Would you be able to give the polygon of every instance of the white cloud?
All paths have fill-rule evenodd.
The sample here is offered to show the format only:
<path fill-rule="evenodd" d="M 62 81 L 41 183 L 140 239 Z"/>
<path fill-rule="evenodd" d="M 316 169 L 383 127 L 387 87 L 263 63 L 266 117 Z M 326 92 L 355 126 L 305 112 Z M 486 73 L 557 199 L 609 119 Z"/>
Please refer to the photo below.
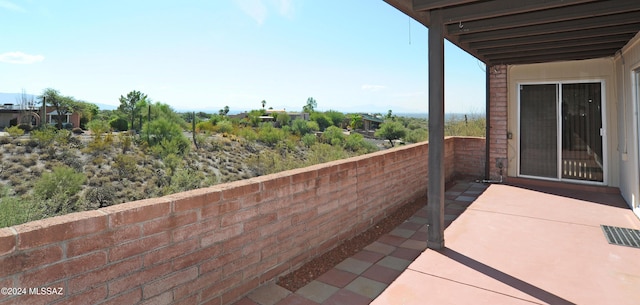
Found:
<path fill-rule="evenodd" d="M 270 9 L 275 9 L 279 15 L 289 18 L 292 18 L 294 14 L 293 0 L 234 0 L 241 10 L 248 15 L 253 19 L 261 26 L 267 18 L 269 14 Z"/>
<path fill-rule="evenodd" d="M 20 52 L 6 52 L 4 53 L 0 53 L 0 62 L 8 63 L 13 64 L 31 64 L 42 61 L 44 60 L 44 56 L 40 55 L 33 55 L 27 54 Z"/>
<path fill-rule="evenodd" d="M 361 86 L 361 90 L 375 92 L 385 89 L 386 89 L 386 86 L 382 85 L 377 85 L 365 84 Z"/>
<path fill-rule="evenodd" d="M 0 8 L 2 8 L 13 11 L 22 12 L 26 12 L 26 10 L 16 4 L 6 0 L 0 0 Z"/>
<path fill-rule="evenodd" d="M 280 15 L 287 17 L 292 17 L 294 12 L 294 10 L 292 0 L 275 0 L 275 5 L 278 9 Z"/>
<path fill-rule="evenodd" d="M 262 0 L 235 0 L 235 3 L 248 15 L 255 20 L 260 25 L 262 25 L 266 18 L 268 14 L 267 8 Z"/>

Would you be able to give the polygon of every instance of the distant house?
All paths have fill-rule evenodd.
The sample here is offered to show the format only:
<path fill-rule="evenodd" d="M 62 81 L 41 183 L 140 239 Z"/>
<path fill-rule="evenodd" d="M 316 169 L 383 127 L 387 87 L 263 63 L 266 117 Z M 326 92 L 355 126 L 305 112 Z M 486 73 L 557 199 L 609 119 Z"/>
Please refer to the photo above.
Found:
<path fill-rule="evenodd" d="M 38 113 L 36 108 L 23 109 L 22 107 L 10 103 L 6 103 L 0 106 L 0 129 L 21 124 L 28 124 L 34 126 L 38 125 L 40 122 L 40 117 Z"/>
<path fill-rule="evenodd" d="M 368 114 L 361 114 L 363 125 L 363 129 L 368 131 L 369 130 L 375 130 L 379 128 L 379 125 L 383 123 L 385 121 L 381 118 Z"/>
<path fill-rule="evenodd" d="M 47 106 L 46 109 L 46 123 L 52 125 L 56 125 L 58 121 L 58 117 L 62 117 L 62 121 L 63 127 L 68 128 L 80 127 L 80 114 L 76 112 L 70 113 L 72 112 L 60 113 L 53 107 Z"/>
<path fill-rule="evenodd" d="M 285 110 L 278 110 L 268 109 L 270 110 L 266 110 L 266 112 L 267 116 L 271 116 L 274 117 L 281 113 L 285 113 L 290 116 L 291 121 L 293 121 L 297 119 L 302 119 L 306 121 L 307 121 L 311 118 L 310 117 L 309 113 L 303 112 L 288 112 Z"/>

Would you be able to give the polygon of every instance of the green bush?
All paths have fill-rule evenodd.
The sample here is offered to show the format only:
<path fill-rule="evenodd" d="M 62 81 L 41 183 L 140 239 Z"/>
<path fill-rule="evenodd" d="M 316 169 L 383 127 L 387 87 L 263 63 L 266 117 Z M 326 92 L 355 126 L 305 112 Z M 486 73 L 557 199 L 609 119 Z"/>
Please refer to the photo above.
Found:
<path fill-rule="evenodd" d="M 41 208 L 35 201 L 15 196 L 8 195 L 8 192 L 4 186 L 2 188 L 2 197 L 0 197 L 0 228 L 7 227 L 32 221 L 43 218 Z"/>
<path fill-rule="evenodd" d="M 344 148 L 361 154 L 373 152 L 377 151 L 379 149 L 372 143 L 366 141 L 363 135 L 356 133 L 351 133 L 346 139 L 344 144 Z"/>
<path fill-rule="evenodd" d="M 258 140 L 268 145 L 273 146 L 277 143 L 285 138 L 285 134 L 281 129 L 275 128 L 269 124 L 264 124 L 260 129 L 258 133 Z"/>
<path fill-rule="evenodd" d="M 212 121 L 204 121 L 196 124 L 196 132 L 213 132 L 215 131 L 215 127 Z"/>
<path fill-rule="evenodd" d="M 116 202 L 116 190 L 112 185 L 108 184 L 104 184 L 94 187 L 88 188 L 85 192 L 85 199 L 87 207 L 91 209 L 106 207 L 112 205 Z"/>
<path fill-rule="evenodd" d="M 161 143 L 165 140 L 172 140 L 178 138 L 185 138 L 182 132 L 182 129 L 180 125 L 172 122 L 165 118 L 160 118 L 147 123 L 146 122 L 143 128 L 143 137 L 148 137 L 147 141 L 148 141 L 150 145 L 156 145 Z"/>
<path fill-rule="evenodd" d="M 310 147 L 314 145 L 317 141 L 317 137 L 313 134 L 304 134 L 306 135 L 302 136 L 301 140 L 305 146 Z"/>
<path fill-rule="evenodd" d="M 121 179 L 124 178 L 131 177 L 136 174 L 137 166 L 136 160 L 133 156 L 124 154 L 118 154 L 114 159 L 113 167 L 117 172 Z"/>
<path fill-rule="evenodd" d="M 426 141 L 428 140 L 428 131 L 424 129 L 420 128 L 416 129 L 415 129 L 408 131 L 404 139 L 408 142 L 412 143 L 416 143 Z"/>
<path fill-rule="evenodd" d="M 324 131 L 328 127 L 333 125 L 333 123 L 330 118 L 323 114 L 324 113 L 315 112 L 310 114 L 310 119 L 311 121 L 315 121 L 318 125 L 320 131 Z"/>
<path fill-rule="evenodd" d="M 247 128 L 249 127 L 245 128 L 241 128 L 238 133 L 239 136 L 244 138 L 249 141 L 254 141 L 258 139 L 258 134 L 251 128 Z"/>
<path fill-rule="evenodd" d="M 5 132 L 9 133 L 10 136 L 14 138 L 21 136 L 25 133 L 25 131 L 17 126 L 10 126 L 12 127 L 7 127 L 5 128 Z"/>
<path fill-rule="evenodd" d="M 81 190 L 82 186 L 86 180 L 86 176 L 82 173 L 79 173 L 67 166 L 58 166 L 53 168 L 52 172 L 43 173 L 42 175 L 35 183 L 33 192 L 36 199 L 40 200 L 44 205 L 43 212 L 46 217 L 64 214 L 79 210 L 76 205 L 77 199 L 75 195 Z"/>
<path fill-rule="evenodd" d="M 43 128 L 45 129 L 35 130 L 31 132 L 31 137 L 36 140 L 39 146 L 43 148 L 45 148 L 49 146 L 53 143 L 56 136 L 56 132 L 55 128 Z"/>
<path fill-rule="evenodd" d="M 88 123 L 87 124 L 86 126 L 91 133 L 95 136 L 99 136 L 104 133 L 108 132 L 110 129 L 110 124 L 103 120 L 93 120 Z"/>
<path fill-rule="evenodd" d="M 233 130 L 233 126 L 231 122 L 227 120 L 222 120 L 224 121 L 219 121 L 216 126 L 218 132 L 221 133 L 230 134 Z"/>
<path fill-rule="evenodd" d="M 34 188 L 34 193 L 37 198 L 46 199 L 50 199 L 59 196 L 70 196 L 78 193 L 86 179 L 86 177 L 83 173 L 79 173 L 67 166 L 60 166 L 53 168 L 52 172 L 43 173 L 40 179 L 36 181 Z"/>
<path fill-rule="evenodd" d="M 109 126 L 115 131 L 126 131 L 129 129 L 128 126 L 128 122 L 126 119 L 122 118 L 115 118 L 109 121 Z"/>
<path fill-rule="evenodd" d="M 344 141 L 345 137 L 343 130 L 335 126 L 330 126 L 323 132 L 322 136 L 323 142 L 328 144 L 335 145 L 342 145 Z"/>
<path fill-rule="evenodd" d="M 330 110 L 324 113 L 326 117 L 328 117 L 334 126 L 338 127 L 342 127 L 342 124 L 345 118 L 345 116 L 342 112 Z"/>
<path fill-rule="evenodd" d="M 302 119 L 296 119 L 291 123 L 292 132 L 300 136 L 303 136 L 310 132 L 309 128 L 306 121 Z"/>

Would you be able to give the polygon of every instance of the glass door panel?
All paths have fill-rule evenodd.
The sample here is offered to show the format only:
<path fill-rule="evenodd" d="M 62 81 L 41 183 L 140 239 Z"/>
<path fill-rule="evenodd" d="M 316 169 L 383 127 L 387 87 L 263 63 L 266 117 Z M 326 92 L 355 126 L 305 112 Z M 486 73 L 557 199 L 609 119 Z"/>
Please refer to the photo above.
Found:
<path fill-rule="evenodd" d="M 558 84 L 545 84 L 541 85 L 520 85 L 520 174 L 522 175 L 553 178 L 558 179 L 558 119 L 557 106 L 558 88 Z"/>
<path fill-rule="evenodd" d="M 562 124 L 561 177 L 566 179 L 603 182 L 603 170 L 602 114 L 601 103 L 601 83 L 593 83 L 562 84 L 562 102 L 561 106 L 562 116 L 561 120 Z"/>

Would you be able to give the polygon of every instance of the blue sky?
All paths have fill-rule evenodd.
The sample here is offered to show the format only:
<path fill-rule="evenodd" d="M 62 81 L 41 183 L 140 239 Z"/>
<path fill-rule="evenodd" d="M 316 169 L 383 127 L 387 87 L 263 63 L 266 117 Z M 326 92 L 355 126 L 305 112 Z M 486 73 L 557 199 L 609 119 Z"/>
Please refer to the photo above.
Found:
<path fill-rule="evenodd" d="M 21 92 L 39 94 L 47 87 L 55 88 L 63 94 L 94 103 L 118 105 L 118 97 L 136 89 L 145 93 L 153 100 L 169 104 L 176 109 L 217 110 L 227 105 L 234 111 L 260 108 L 262 100 L 275 109 L 300 110 L 309 96 L 316 99 L 320 110 L 332 109 L 347 112 L 426 112 L 428 107 L 427 29 L 381 0 L 295 0 L 137 1 L 35 0 L 0 0 L 0 81 L 0 92 Z M 484 113 L 484 64 L 447 42 L 445 46 L 445 112 L 468 113 Z"/>

